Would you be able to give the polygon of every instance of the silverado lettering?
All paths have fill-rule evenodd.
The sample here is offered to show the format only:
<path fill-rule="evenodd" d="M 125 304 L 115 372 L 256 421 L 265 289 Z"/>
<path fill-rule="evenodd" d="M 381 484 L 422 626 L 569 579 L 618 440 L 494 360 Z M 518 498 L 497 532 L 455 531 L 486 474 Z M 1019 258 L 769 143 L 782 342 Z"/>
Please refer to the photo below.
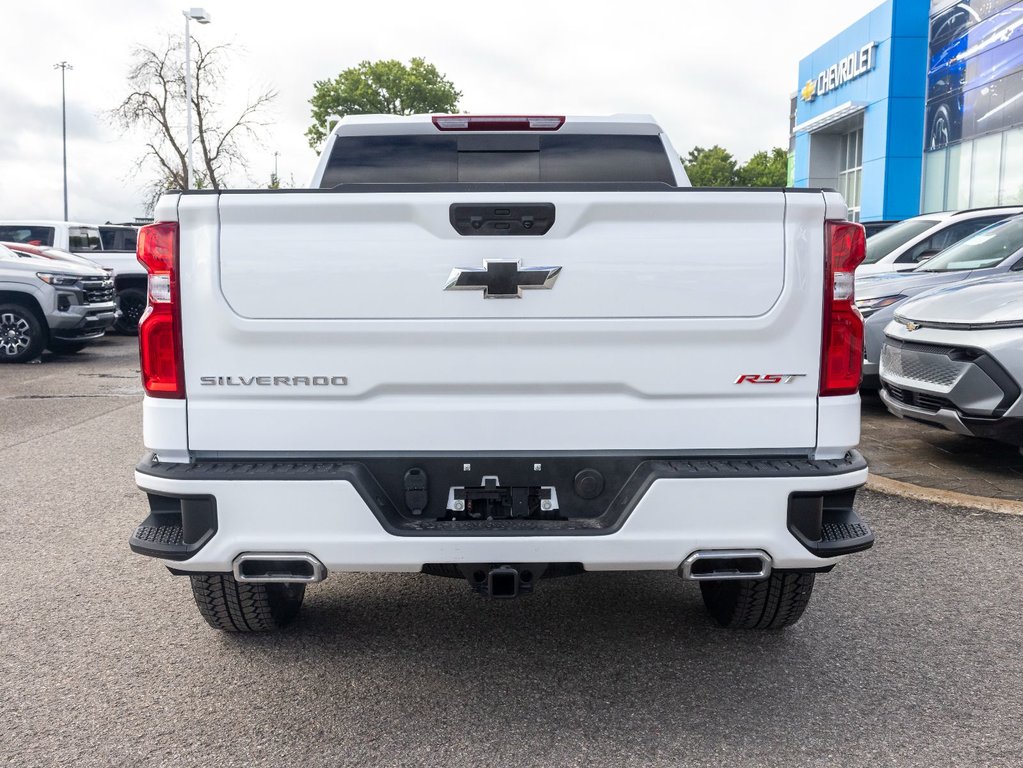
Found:
<path fill-rule="evenodd" d="M 204 376 L 199 378 L 201 386 L 297 386 L 301 385 L 310 386 L 344 386 L 348 384 L 348 379 L 344 376 L 251 376 L 226 377 L 219 376 Z"/>

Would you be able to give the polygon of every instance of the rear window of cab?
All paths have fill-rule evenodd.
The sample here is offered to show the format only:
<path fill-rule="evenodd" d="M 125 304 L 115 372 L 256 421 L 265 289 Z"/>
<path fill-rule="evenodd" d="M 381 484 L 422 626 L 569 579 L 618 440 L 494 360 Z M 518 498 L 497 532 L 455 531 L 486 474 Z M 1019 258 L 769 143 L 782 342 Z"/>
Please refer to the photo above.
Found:
<path fill-rule="evenodd" d="M 335 143 L 321 182 L 321 188 L 331 188 L 344 184 L 396 184 L 574 182 L 651 182 L 675 185 L 674 175 L 662 140 L 658 135 L 479 133 L 458 135 L 340 136 Z"/>

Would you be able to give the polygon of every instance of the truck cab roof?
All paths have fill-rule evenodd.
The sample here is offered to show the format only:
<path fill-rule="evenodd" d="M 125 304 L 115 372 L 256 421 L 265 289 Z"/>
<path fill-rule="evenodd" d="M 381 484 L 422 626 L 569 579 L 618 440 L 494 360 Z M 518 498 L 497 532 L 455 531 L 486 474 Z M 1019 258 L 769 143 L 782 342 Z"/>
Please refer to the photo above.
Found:
<path fill-rule="evenodd" d="M 540 183 L 605 182 L 656 183 L 679 187 L 690 186 L 679 156 L 656 121 L 651 115 L 618 114 L 607 116 L 495 115 L 420 115 L 405 116 L 385 115 L 353 115 L 342 118 L 329 134 L 310 187 L 323 188 L 360 183 Z"/>
<path fill-rule="evenodd" d="M 660 134 L 663 130 L 652 115 L 619 113 L 603 116 L 502 115 L 440 114 L 421 114 L 406 116 L 384 114 L 346 115 L 333 127 L 332 134 L 353 135 L 365 135 L 369 133 L 434 133 L 443 129 L 445 123 L 452 126 L 449 130 L 459 130 L 456 126 L 459 121 L 477 122 L 477 126 L 468 130 L 487 130 L 486 125 L 502 125 L 497 130 L 508 132 L 560 131 L 566 133 Z M 513 127 L 516 121 L 521 123 L 521 128 Z M 534 121 L 532 129 L 529 121 Z"/>

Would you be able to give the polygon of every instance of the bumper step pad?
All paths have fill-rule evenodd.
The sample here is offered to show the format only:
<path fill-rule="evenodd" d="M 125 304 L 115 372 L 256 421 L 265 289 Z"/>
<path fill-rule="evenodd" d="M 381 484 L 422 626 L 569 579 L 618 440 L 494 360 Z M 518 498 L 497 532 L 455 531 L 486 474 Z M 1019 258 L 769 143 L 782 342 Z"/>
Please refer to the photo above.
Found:
<path fill-rule="evenodd" d="M 182 529 L 180 525 L 148 525 L 142 524 L 137 527 L 132 537 L 132 541 L 140 545 L 156 549 L 163 548 L 173 552 L 184 546 L 182 535 Z"/>
<path fill-rule="evenodd" d="M 167 497 L 149 493 L 150 513 L 147 518 L 138 525 L 129 540 L 131 550 L 142 555 L 168 560 L 181 561 L 189 558 L 205 545 L 217 530 L 216 504 L 212 496 Z"/>
<path fill-rule="evenodd" d="M 788 529 L 806 549 L 816 556 L 825 558 L 848 554 L 868 549 L 874 544 L 875 536 L 868 524 L 852 509 L 855 492 L 841 491 L 822 495 L 794 494 L 790 497 L 788 513 Z"/>
<path fill-rule="evenodd" d="M 823 525 L 822 537 L 820 541 L 828 543 L 848 542 L 873 535 L 870 529 L 864 522 L 828 522 Z"/>
<path fill-rule="evenodd" d="M 151 514 L 135 530 L 129 540 L 129 545 L 132 551 L 143 555 L 165 559 L 178 560 L 184 559 L 193 554 L 194 550 L 184 543 L 182 527 L 179 522 L 168 522 L 159 518 L 163 516 Z"/>

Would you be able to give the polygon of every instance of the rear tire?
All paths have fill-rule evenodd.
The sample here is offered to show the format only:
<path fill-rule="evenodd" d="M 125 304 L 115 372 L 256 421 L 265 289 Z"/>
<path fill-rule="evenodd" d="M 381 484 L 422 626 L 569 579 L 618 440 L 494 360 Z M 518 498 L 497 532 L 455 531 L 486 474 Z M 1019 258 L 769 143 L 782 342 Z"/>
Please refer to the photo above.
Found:
<path fill-rule="evenodd" d="M 20 304 L 0 304 L 0 363 L 23 363 L 37 358 L 42 352 L 48 337 L 48 330 L 32 310 Z"/>
<path fill-rule="evenodd" d="M 271 583 L 240 583 L 228 574 L 191 575 L 191 584 L 194 598 L 202 616 L 212 628 L 228 632 L 261 632 L 277 630 L 292 622 L 297 615 L 303 601 L 305 589 L 305 584 Z"/>
<path fill-rule="evenodd" d="M 765 580 L 704 581 L 699 583 L 706 609 L 720 626 L 735 629 L 779 629 L 796 624 L 806 608 L 811 596 L 815 578 L 815 573 L 789 572 L 774 572 Z"/>

